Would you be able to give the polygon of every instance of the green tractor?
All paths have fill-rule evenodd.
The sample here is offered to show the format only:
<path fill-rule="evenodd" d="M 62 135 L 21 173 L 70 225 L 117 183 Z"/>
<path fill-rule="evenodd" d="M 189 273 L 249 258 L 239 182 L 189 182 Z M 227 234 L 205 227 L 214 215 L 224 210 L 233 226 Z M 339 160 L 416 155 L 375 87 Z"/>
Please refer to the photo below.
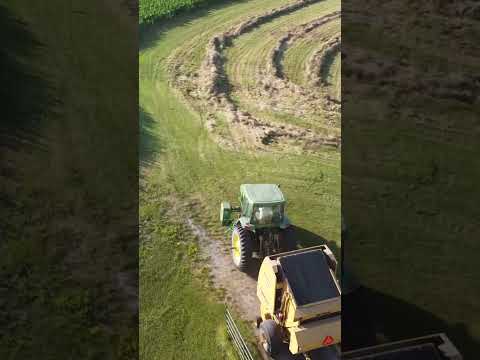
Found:
<path fill-rule="evenodd" d="M 267 256 L 296 249 L 296 242 L 290 222 L 285 213 L 285 199 L 278 184 L 242 184 L 240 188 L 239 207 L 232 207 L 229 202 L 221 202 L 220 220 L 223 226 L 228 226 L 231 233 L 231 252 L 234 264 L 241 271 L 247 271 L 252 258 L 262 259 Z M 234 217 L 234 213 L 240 214 Z"/>

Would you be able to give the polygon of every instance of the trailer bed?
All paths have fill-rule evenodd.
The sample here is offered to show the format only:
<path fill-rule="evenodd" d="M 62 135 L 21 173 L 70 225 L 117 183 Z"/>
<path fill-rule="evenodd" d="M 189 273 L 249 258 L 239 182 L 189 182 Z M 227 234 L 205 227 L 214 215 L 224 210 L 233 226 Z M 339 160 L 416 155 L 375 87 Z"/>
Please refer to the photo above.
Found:
<path fill-rule="evenodd" d="M 312 251 L 308 253 L 287 255 L 279 258 L 282 270 L 286 278 L 291 289 L 297 305 L 301 306 L 314 303 L 333 298 L 339 297 L 340 293 L 337 287 L 323 252 L 319 251 Z"/>

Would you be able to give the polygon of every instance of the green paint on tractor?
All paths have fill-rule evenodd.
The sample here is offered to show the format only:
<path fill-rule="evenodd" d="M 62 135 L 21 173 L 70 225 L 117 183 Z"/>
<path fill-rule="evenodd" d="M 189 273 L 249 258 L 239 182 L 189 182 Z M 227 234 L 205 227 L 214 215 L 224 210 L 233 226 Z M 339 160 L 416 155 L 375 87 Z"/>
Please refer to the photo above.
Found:
<path fill-rule="evenodd" d="M 278 184 L 244 184 L 240 186 L 239 207 L 234 207 L 227 201 L 221 202 L 220 220 L 223 226 L 227 226 L 230 230 L 231 239 L 232 257 L 235 265 L 242 271 L 247 271 L 252 257 L 262 258 L 280 252 L 296 249 L 296 242 L 293 236 L 290 222 L 285 213 L 286 200 Z"/>

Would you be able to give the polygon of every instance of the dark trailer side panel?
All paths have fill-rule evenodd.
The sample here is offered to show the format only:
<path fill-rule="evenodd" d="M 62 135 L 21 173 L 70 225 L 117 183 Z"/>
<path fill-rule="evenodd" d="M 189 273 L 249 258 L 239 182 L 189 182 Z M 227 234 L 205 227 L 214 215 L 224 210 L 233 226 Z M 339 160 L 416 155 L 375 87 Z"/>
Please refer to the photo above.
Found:
<path fill-rule="evenodd" d="M 447 337 L 443 334 L 436 334 L 423 337 L 405 340 L 346 352 L 340 357 L 344 360 L 461 360 L 462 358 L 460 354 Z M 448 350 L 451 356 L 448 356 L 440 349 L 443 347 Z"/>

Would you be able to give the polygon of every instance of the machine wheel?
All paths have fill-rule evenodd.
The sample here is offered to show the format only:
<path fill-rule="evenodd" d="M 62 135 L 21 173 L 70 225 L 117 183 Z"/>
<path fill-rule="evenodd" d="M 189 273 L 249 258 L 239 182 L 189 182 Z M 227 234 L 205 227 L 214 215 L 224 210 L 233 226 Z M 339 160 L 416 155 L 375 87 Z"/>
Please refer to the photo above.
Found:
<path fill-rule="evenodd" d="M 274 320 L 269 319 L 264 321 L 260 324 L 260 337 L 261 343 L 265 351 L 270 355 L 277 355 L 280 349 L 282 342 L 280 331 L 280 329 Z"/>
<path fill-rule="evenodd" d="M 297 244 L 295 235 L 293 227 L 288 227 L 280 232 L 280 248 L 282 252 L 292 251 L 297 249 Z"/>
<path fill-rule="evenodd" d="M 231 242 L 232 248 L 232 258 L 235 265 L 240 271 L 245 272 L 247 269 L 251 259 L 252 255 L 252 242 L 251 235 L 246 230 L 242 228 L 241 224 L 237 223 L 234 227 L 232 234 Z"/>

